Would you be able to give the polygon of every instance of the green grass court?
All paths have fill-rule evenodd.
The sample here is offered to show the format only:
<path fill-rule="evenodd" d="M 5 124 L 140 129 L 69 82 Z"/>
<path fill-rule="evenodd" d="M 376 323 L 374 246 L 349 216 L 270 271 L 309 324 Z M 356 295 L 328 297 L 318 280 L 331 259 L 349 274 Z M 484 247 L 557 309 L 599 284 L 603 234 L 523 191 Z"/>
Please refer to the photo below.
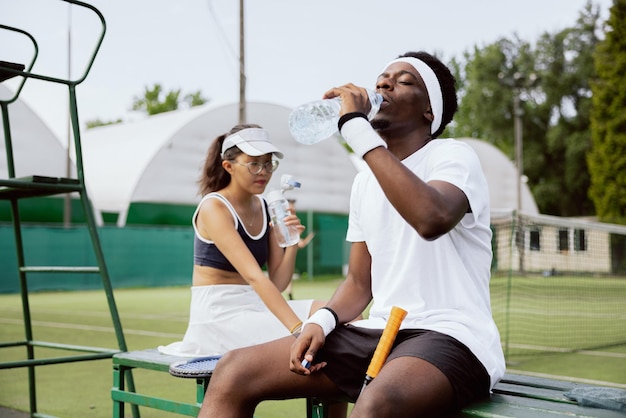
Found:
<path fill-rule="evenodd" d="M 545 375 L 555 378 L 626 388 L 626 279 L 560 277 L 531 277 L 510 279 L 496 276 L 492 280 L 492 303 L 495 317 L 503 337 L 508 338 L 509 372 Z M 79 345 L 117 348 L 104 294 L 100 291 L 33 293 L 30 300 L 35 339 Z M 37 367 L 38 409 L 41 413 L 62 417 L 110 417 L 113 409 L 109 391 L 112 383 L 111 361 L 108 359 Z M 121 289 L 114 292 L 123 325 L 127 344 L 130 350 L 151 348 L 180 339 L 186 328 L 190 295 L 188 287 Z M 175 378 L 163 373 L 137 370 L 133 373 L 137 390 L 193 403 L 195 381 Z M 0 405 L 28 411 L 27 368 L 0 370 Z M 0 342 L 23 340 L 22 313 L 20 295 L 0 295 Z M 337 278 L 321 277 L 313 281 L 302 279 L 294 282 L 294 297 L 328 299 L 339 282 Z M 293 418 L 306 417 L 305 400 L 262 403 L 255 414 L 259 418 Z M 2 361 L 25 359 L 25 348 L 2 348 L 0 354 Z M 63 355 L 69 352 L 36 348 L 36 358 Z M 173 415 L 150 409 L 142 411 L 145 417 L 169 417 Z"/>

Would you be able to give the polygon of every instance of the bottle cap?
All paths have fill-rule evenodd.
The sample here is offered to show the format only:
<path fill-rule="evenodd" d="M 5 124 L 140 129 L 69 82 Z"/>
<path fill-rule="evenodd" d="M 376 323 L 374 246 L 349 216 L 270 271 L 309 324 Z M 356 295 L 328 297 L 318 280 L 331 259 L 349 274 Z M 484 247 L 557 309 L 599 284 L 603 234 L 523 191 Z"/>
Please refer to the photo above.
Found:
<path fill-rule="evenodd" d="M 284 199 L 284 197 L 281 190 L 276 189 L 269 192 L 267 196 L 266 200 L 270 203 Z"/>
<path fill-rule="evenodd" d="M 299 188 L 301 187 L 301 183 L 293 178 L 293 176 L 289 174 L 283 174 L 281 178 L 281 188 L 283 191 L 292 190 L 295 188 Z"/>

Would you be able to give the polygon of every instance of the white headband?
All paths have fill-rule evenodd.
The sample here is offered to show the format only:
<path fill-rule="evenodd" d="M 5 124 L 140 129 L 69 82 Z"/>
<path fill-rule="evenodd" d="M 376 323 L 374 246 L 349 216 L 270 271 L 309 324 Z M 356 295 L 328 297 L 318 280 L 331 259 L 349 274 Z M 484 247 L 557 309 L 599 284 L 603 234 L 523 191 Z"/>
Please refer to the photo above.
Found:
<path fill-rule="evenodd" d="M 394 60 L 389 63 L 386 68 L 390 65 L 397 62 L 404 62 L 412 65 L 421 77 L 424 82 L 428 94 L 433 115 L 433 120 L 431 126 L 431 134 L 437 131 L 441 125 L 443 112 L 443 100 L 441 87 L 437 78 L 433 70 L 424 62 L 414 57 L 403 57 Z"/>

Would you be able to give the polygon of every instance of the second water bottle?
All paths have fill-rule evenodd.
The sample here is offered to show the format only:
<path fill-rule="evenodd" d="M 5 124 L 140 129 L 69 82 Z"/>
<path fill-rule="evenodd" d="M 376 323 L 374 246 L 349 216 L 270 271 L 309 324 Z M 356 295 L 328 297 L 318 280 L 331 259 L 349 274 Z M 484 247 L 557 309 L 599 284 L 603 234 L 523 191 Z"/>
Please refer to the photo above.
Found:
<path fill-rule="evenodd" d="M 268 208 L 275 233 L 279 246 L 286 247 L 294 245 L 299 242 L 299 232 L 296 226 L 285 226 L 284 219 L 289 213 L 289 205 L 287 200 L 285 199 L 281 190 L 273 190 L 267 195 Z"/>

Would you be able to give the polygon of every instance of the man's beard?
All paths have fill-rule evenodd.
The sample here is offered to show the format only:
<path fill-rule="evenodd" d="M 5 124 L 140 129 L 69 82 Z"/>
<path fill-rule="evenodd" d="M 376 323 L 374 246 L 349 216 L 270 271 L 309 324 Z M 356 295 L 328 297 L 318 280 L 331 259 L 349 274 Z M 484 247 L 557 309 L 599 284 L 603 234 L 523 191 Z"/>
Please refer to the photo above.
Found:
<path fill-rule="evenodd" d="M 390 122 L 386 120 L 383 120 L 375 119 L 371 121 L 371 125 L 374 129 L 378 131 L 386 129 L 390 126 Z"/>

